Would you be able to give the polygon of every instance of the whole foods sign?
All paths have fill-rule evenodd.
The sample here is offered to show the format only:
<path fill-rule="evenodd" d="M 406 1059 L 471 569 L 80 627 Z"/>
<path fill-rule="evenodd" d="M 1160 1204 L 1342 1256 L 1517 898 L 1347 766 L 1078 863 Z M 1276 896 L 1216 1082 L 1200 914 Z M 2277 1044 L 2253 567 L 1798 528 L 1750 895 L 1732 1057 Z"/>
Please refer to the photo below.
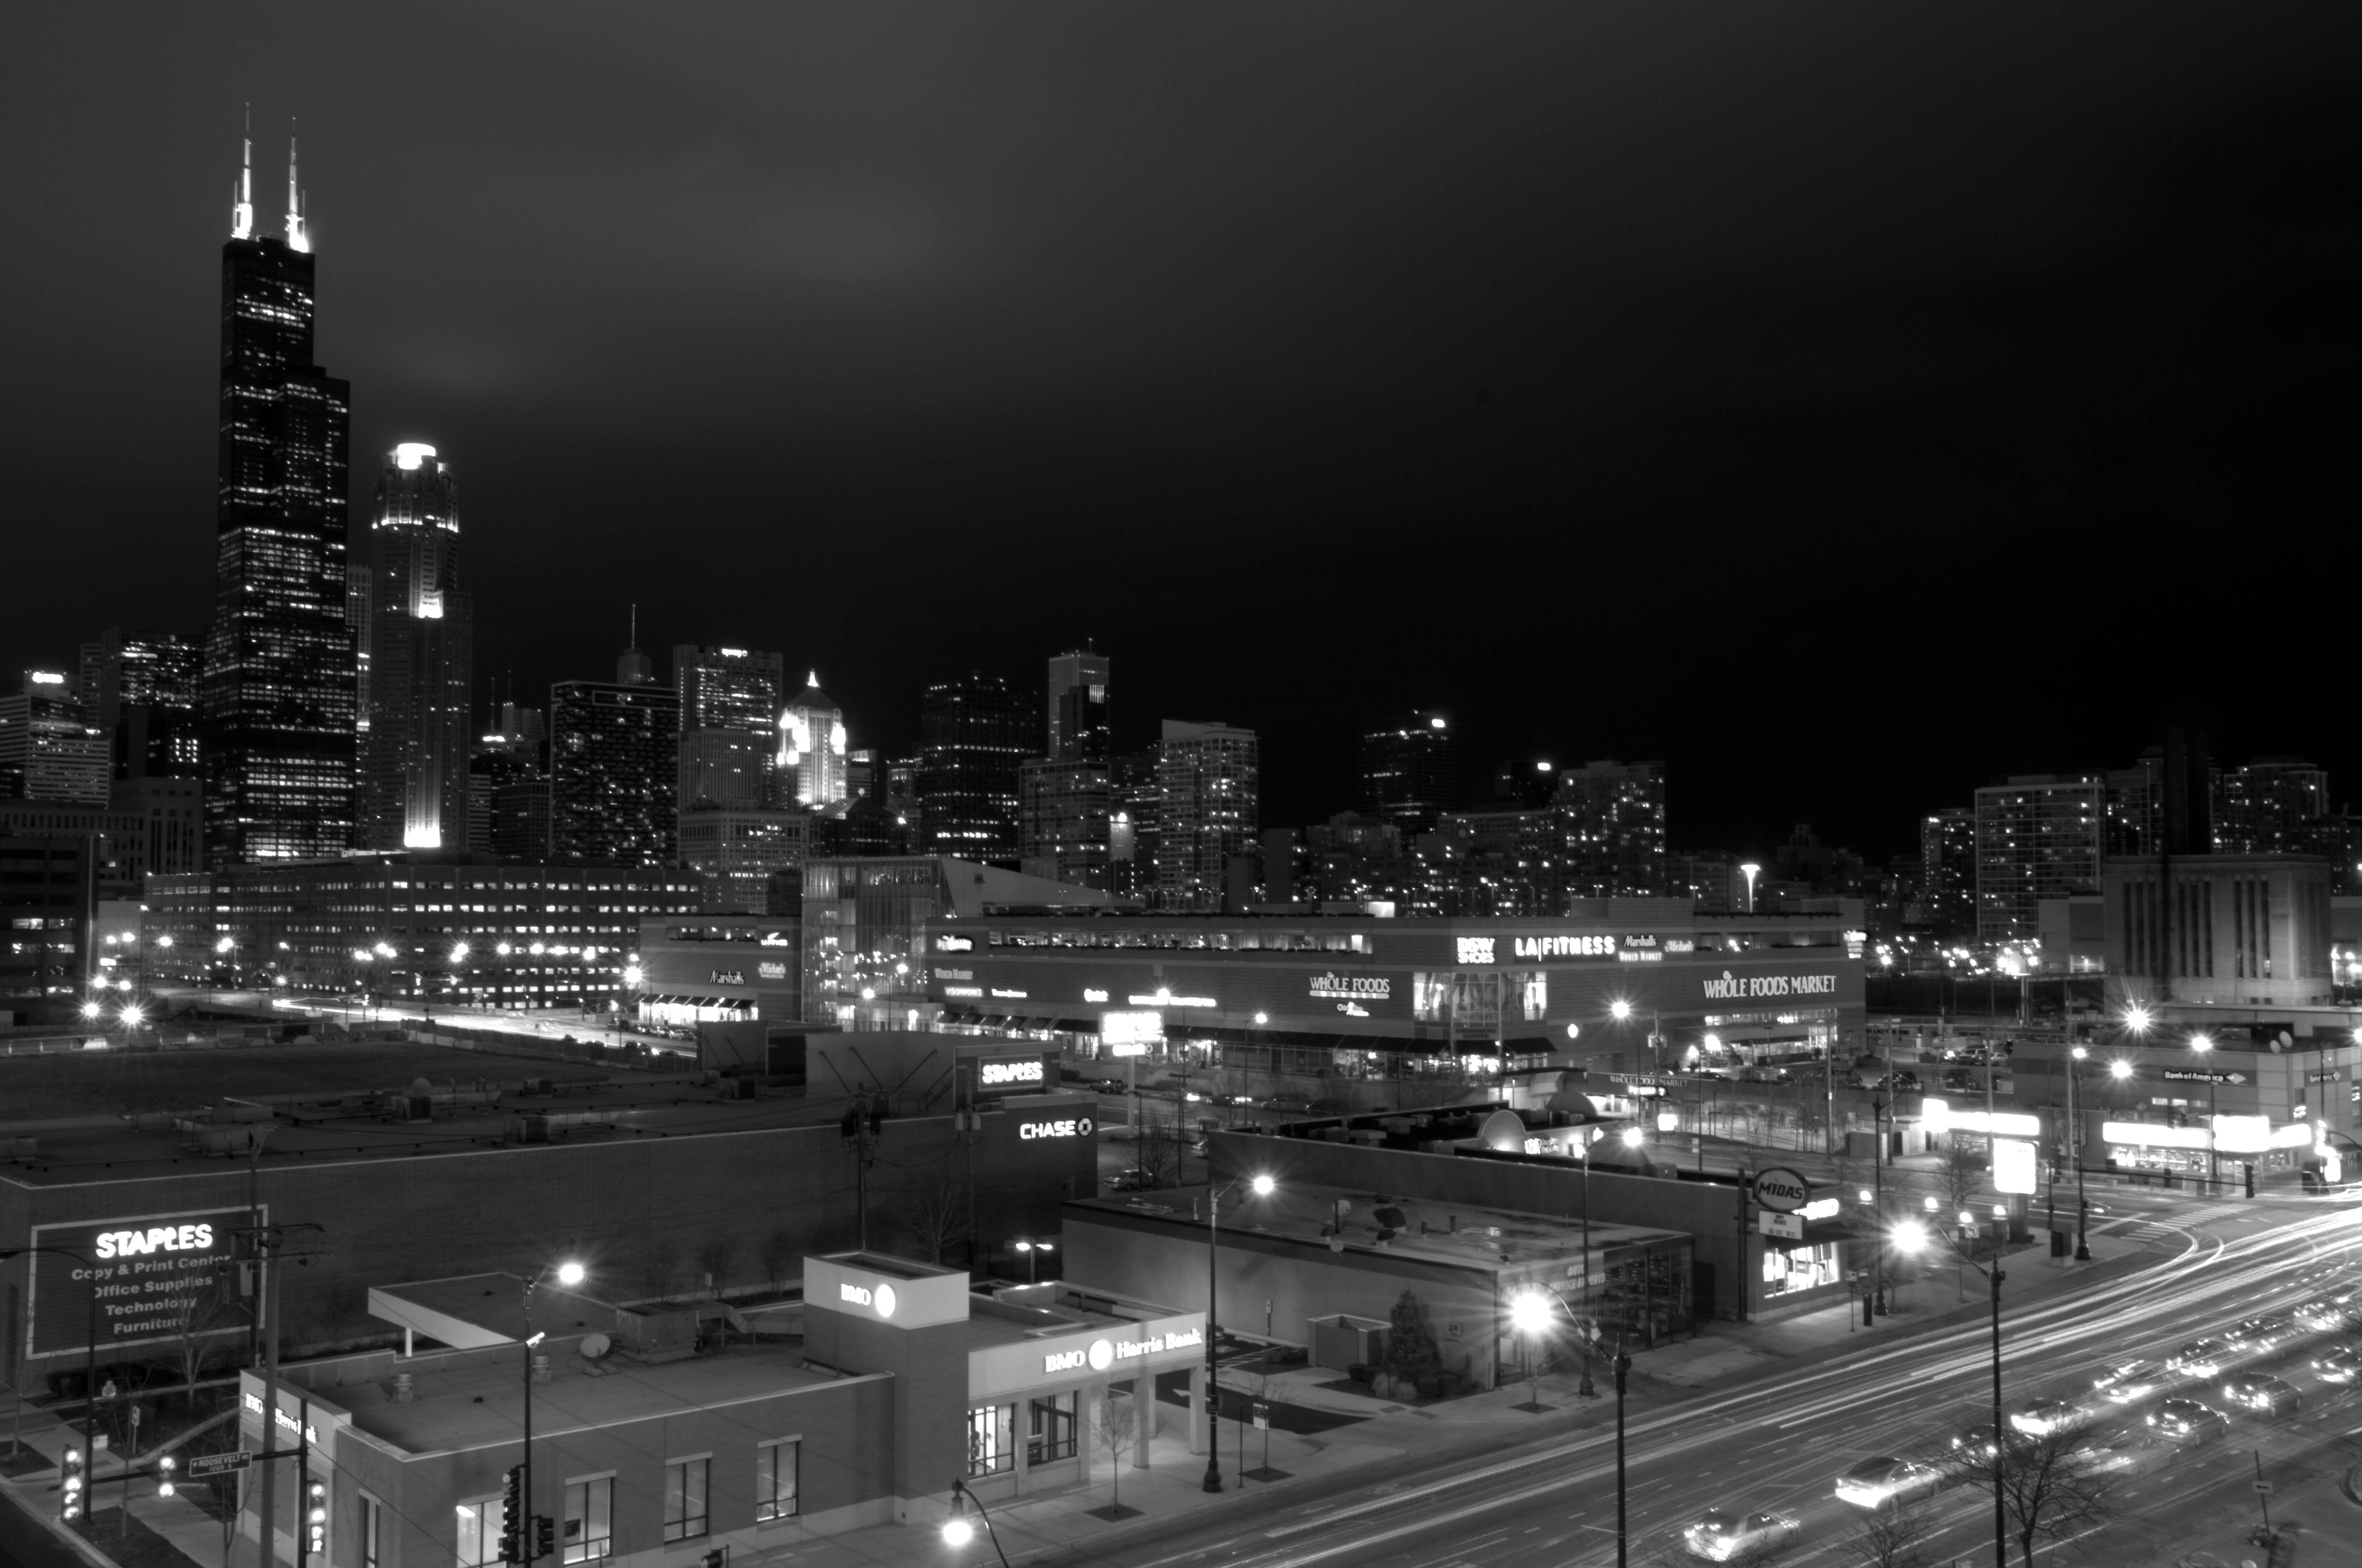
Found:
<path fill-rule="evenodd" d="M 29 1235 L 30 1245 L 61 1251 L 30 1253 L 28 1356 L 82 1355 L 94 1333 L 100 1352 L 244 1333 L 246 1320 L 233 1308 L 235 1283 L 222 1276 L 236 1254 L 236 1234 L 253 1211 L 230 1208 L 35 1226 Z"/>
<path fill-rule="evenodd" d="M 1799 975 L 1779 974 L 1736 977 L 1727 969 L 1717 977 L 1702 981 L 1705 999 L 1717 1001 L 1835 994 L 1838 979 L 1834 973 Z"/>

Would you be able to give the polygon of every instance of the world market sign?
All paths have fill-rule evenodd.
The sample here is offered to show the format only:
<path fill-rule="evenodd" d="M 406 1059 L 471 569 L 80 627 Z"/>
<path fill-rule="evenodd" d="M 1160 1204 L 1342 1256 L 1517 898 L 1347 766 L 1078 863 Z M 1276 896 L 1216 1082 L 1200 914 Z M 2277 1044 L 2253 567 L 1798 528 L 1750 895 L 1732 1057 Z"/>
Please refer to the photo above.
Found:
<path fill-rule="evenodd" d="M 1838 977 L 1833 974 L 1809 975 L 1763 975 L 1735 977 L 1729 971 L 1724 971 L 1718 978 L 1709 978 L 1701 983 L 1707 1000 L 1732 1000 L 1760 998 L 1779 998 L 1836 993 Z"/>

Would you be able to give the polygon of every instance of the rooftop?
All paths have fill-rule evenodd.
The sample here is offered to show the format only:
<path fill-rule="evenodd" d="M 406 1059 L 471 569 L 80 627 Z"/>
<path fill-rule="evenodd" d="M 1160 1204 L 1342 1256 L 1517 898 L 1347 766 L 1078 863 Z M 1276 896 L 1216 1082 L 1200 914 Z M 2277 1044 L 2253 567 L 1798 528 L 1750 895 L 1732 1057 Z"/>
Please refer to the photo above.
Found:
<path fill-rule="evenodd" d="M 1328 1247 L 1332 1219 L 1341 1214 L 1342 1251 L 1382 1252 L 1458 1267 L 1493 1269 L 1546 1259 L 1584 1257 L 1586 1230 L 1582 1220 L 1287 1182 L 1262 1198 L 1238 1188 L 1223 1198 L 1222 1227 L 1227 1234 L 1257 1234 L 1308 1247 Z M 1143 1194 L 1071 1200 L 1066 1210 L 1097 1211 L 1171 1223 L 1203 1225 L 1205 1186 Z M 1687 1239 L 1684 1232 L 1593 1220 L 1588 1229 L 1589 1250 L 1609 1263 L 1626 1249 Z"/>

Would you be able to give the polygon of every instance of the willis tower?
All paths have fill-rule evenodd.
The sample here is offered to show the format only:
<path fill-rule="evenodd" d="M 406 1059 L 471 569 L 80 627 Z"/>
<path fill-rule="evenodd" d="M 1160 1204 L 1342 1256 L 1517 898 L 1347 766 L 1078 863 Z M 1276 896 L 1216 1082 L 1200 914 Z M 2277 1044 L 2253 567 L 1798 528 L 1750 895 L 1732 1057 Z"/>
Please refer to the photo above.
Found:
<path fill-rule="evenodd" d="M 262 860 L 342 855 L 354 842 L 357 709 L 356 644 L 347 613 L 348 386 L 314 364 L 315 274 L 291 140 L 285 237 L 255 234 L 250 141 L 234 198 L 232 236 L 223 250 L 215 611 L 204 646 L 201 715 L 207 862 L 215 867 Z"/>

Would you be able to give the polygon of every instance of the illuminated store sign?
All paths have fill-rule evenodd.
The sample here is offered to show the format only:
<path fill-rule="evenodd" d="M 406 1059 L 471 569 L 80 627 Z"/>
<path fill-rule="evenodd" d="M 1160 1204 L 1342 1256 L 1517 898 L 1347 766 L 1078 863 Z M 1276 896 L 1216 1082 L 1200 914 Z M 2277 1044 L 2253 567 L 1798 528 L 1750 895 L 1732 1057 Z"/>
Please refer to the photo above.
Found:
<path fill-rule="evenodd" d="M 1923 1128 L 1932 1135 L 1955 1131 L 1982 1135 L 2015 1138 L 2040 1138 L 2042 1132 L 2041 1119 L 2034 1113 L 1955 1109 L 1944 1099 L 1930 1096 L 1923 1099 Z"/>
<path fill-rule="evenodd" d="M 1201 1346 L 1204 1342 L 1203 1331 L 1193 1329 L 1129 1340 L 1098 1339 L 1086 1347 L 1050 1353 L 1043 1356 L 1044 1373 L 1080 1370 L 1106 1371 L 1118 1362 Z"/>
<path fill-rule="evenodd" d="M 29 1358 L 84 1354 L 93 1338 L 102 1354 L 149 1343 L 181 1344 L 193 1334 L 203 1342 L 245 1330 L 209 1318 L 198 1309 L 236 1252 L 237 1228 L 252 1218 L 248 1209 L 228 1208 L 38 1225 L 29 1231 L 29 1244 L 59 1251 L 30 1254 L 27 1302 L 19 1347 Z"/>
<path fill-rule="evenodd" d="M 734 969 L 727 970 L 716 969 L 710 972 L 710 979 L 712 983 L 720 985 L 743 986 L 745 982 L 743 970 Z"/>
<path fill-rule="evenodd" d="M 972 951 L 974 944 L 973 939 L 963 936 L 938 933 L 933 939 L 935 950 L 941 952 L 966 952 Z"/>
<path fill-rule="evenodd" d="M 1673 954 L 1689 954 L 1694 952 L 1696 943 L 1691 938 L 1667 938 L 1662 944 L 1664 951 Z"/>
<path fill-rule="evenodd" d="M 1106 989 L 1087 988 L 1083 992 L 1083 999 L 1086 1004 L 1106 1004 L 1109 999 L 1109 994 Z"/>
<path fill-rule="evenodd" d="M 1128 998 L 1128 1004 L 1134 1008 L 1177 1007 L 1186 1008 L 1214 1008 L 1220 1006 L 1215 998 L 1176 995 L 1167 991 L 1160 991 L 1153 994 L 1132 995 Z"/>
<path fill-rule="evenodd" d="M 1391 978 L 1387 977 L 1362 976 L 1341 976 L 1333 972 L 1311 977 L 1309 982 L 1309 995 L 1316 998 L 1368 1000 L 1388 1000 L 1391 997 Z"/>
<path fill-rule="evenodd" d="M 1580 934 L 1557 936 L 1518 937 L 1513 940 L 1516 955 L 1521 958 L 1580 957 L 1611 956 L 1617 951 L 1615 936 L 1606 934 Z"/>
<path fill-rule="evenodd" d="M 1094 1122 L 1088 1116 L 1044 1121 L 1020 1123 L 1019 1135 L 1021 1141 L 1076 1138 L 1088 1138 L 1094 1131 Z"/>
<path fill-rule="evenodd" d="M 2189 1082 L 2219 1085 L 2232 1085 L 2244 1084 L 2248 1081 L 2246 1075 L 2234 1071 L 2167 1067 L 2161 1072 L 2164 1079 L 2170 1082 Z"/>
<path fill-rule="evenodd" d="M 944 993 L 946 997 L 971 998 L 980 999 L 984 994 L 982 987 L 952 985 L 944 987 Z"/>
<path fill-rule="evenodd" d="M 777 961 L 763 961 L 758 964 L 758 975 L 760 978 L 767 980 L 783 980 L 788 977 L 785 963 Z"/>
<path fill-rule="evenodd" d="M 1455 939 L 1455 961 L 1460 964 L 1477 965 L 1489 965 L 1496 962 L 1495 948 L 1495 938 L 1488 936 L 1462 936 Z"/>
<path fill-rule="evenodd" d="M 880 1319 L 890 1319 L 896 1309 L 898 1300 L 896 1291 L 891 1285 L 880 1283 L 874 1289 L 844 1281 L 839 1281 L 839 1297 L 844 1302 L 872 1309 Z"/>
<path fill-rule="evenodd" d="M 1111 1011 L 1101 1015 L 1100 1034 L 1102 1044 L 1117 1056 L 1139 1055 L 1164 1037 L 1161 1014 L 1153 1010 L 1142 1011 Z"/>
<path fill-rule="evenodd" d="M 979 1081 L 983 1086 L 1039 1085 L 1043 1081 L 1043 1067 L 1040 1058 L 1010 1058 L 981 1061 L 979 1065 Z"/>
<path fill-rule="evenodd" d="M 939 981 L 961 982 L 973 980 L 974 977 L 973 970 L 936 966 L 933 970 L 933 977 Z"/>
<path fill-rule="evenodd" d="M 298 1421 L 282 1408 L 273 1412 L 276 1425 L 293 1437 L 299 1430 Z M 259 1395 L 248 1392 L 242 1395 L 242 1406 L 249 1413 L 259 1418 L 263 1414 L 263 1401 Z M 301 1428 L 302 1441 L 316 1447 L 319 1441 L 316 1427 L 305 1422 Z"/>
<path fill-rule="evenodd" d="M 994 988 L 990 991 L 991 996 L 997 999 L 1027 999 L 1028 994 L 1025 990 Z"/>
<path fill-rule="evenodd" d="M 1772 975 L 1734 977 L 1729 971 L 1724 971 L 1718 978 L 1702 981 L 1705 997 L 1709 1000 L 1732 1000 L 1751 998 L 1783 997 L 1832 994 L 1837 990 L 1837 977 L 1833 974 L 1809 975 Z"/>
<path fill-rule="evenodd" d="M 1642 962 L 1661 962 L 1664 955 L 1662 951 L 1652 948 L 1643 949 L 1627 949 L 1618 952 L 1617 955 L 1620 961 L 1628 963 Z"/>

